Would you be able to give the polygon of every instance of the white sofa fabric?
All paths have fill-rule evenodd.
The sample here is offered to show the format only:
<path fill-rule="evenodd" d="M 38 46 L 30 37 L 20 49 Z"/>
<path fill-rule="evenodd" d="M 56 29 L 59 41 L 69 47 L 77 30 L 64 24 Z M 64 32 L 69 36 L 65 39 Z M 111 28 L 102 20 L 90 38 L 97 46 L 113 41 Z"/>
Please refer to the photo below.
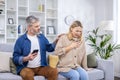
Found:
<path fill-rule="evenodd" d="M 105 60 L 99 59 L 97 60 L 98 64 L 98 67 L 90 71 L 88 71 L 89 79 L 90 80 L 114 80 L 114 69 L 113 62 L 109 60 Z M 8 71 L 9 72 L 1 72 L 0 75 L 0 80 L 22 80 L 22 78 L 18 75 L 16 75 Z M 12 54 L 13 50 L 13 46 L 15 45 L 11 44 L 0 44 L 0 52 L 6 52 L 10 53 L 11 52 Z M 34 76 L 35 80 L 47 80 L 42 76 L 35 76 L 35 78 Z M 69 80 L 64 77 L 60 75 L 58 76 L 58 80 Z M 1 62 L 0 65 L 2 65 Z M 1 60 L 1 55 L 0 58 Z M 4 62 L 6 62 L 5 60 Z M 9 64 L 8 65 L 9 67 Z"/>

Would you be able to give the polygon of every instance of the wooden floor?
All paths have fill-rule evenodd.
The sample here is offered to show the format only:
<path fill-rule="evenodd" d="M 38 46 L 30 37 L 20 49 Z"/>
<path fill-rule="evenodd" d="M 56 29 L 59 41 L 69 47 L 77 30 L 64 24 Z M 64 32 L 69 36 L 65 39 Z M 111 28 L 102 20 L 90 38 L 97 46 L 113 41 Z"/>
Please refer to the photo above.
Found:
<path fill-rule="evenodd" d="M 115 78 L 114 80 L 120 80 L 120 78 L 116 77 Z"/>

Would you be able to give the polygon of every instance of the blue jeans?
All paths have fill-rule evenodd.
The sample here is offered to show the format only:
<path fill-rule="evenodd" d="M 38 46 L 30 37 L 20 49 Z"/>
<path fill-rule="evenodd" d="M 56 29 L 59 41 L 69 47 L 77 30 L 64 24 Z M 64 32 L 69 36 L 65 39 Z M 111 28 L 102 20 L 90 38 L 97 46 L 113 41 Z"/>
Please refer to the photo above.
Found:
<path fill-rule="evenodd" d="M 88 78 L 88 74 L 87 73 L 83 68 L 79 67 L 79 68 L 69 70 L 71 71 L 65 72 L 60 72 L 60 74 L 67 78 L 71 80 L 90 80 Z"/>

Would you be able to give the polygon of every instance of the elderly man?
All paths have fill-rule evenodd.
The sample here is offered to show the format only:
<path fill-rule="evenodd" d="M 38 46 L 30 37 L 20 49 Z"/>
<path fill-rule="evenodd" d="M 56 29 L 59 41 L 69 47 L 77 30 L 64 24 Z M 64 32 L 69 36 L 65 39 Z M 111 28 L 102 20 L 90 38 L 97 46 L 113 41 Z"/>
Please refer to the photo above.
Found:
<path fill-rule="evenodd" d="M 15 64 L 17 68 L 17 72 L 19 76 L 20 75 L 23 79 L 24 80 L 34 80 L 34 76 L 36 75 L 40 75 L 45 77 L 46 78 L 48 79 L 46 80 L 57 80 L 57 77 L 58 73 L 56 68 L 52 68 L 48 66 L 47 67 L 46 56 L 46 51 L 50 52 L 54 51 L 55 46 L 58 39 L 58 37 L 51 45 L 48 41 L 43 34 L 40 34 L 40 24 L 39 19 L 34 16 L 28 16 L 26 19 L 27 26 L 27 30 L 25 34 L 24 33 L 21 37 L 20 36 L 17 40 L 14 47 L 13 57 L 13 61 Z"/>

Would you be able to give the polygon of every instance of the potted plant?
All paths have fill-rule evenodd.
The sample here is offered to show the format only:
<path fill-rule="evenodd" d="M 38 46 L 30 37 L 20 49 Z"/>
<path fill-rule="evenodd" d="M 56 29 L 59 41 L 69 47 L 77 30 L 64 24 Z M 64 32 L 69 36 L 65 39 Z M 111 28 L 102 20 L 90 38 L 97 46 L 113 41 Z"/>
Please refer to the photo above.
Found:
<path fill-rule="evenodd" d="M 92 47 L 93 51 L 93 53 L 94 53 L 98 56 L 99 56 L 103 59 L 107 59 L 111 57 L 113 55 L 113 51 L 118 50 L 116 49 L 120 49 L 120 45 L 118 45 L 114 43 L 112 43 L 110 42 L 112 38 L 112 36 L 113 35 L 104 33 L 100 34 L 99 32 L 99 28 L 97 28 L 91 31 L 88 31 L 88 33 L 86 39 L 88 42 L 89 40 L 88 45 Z"/>

